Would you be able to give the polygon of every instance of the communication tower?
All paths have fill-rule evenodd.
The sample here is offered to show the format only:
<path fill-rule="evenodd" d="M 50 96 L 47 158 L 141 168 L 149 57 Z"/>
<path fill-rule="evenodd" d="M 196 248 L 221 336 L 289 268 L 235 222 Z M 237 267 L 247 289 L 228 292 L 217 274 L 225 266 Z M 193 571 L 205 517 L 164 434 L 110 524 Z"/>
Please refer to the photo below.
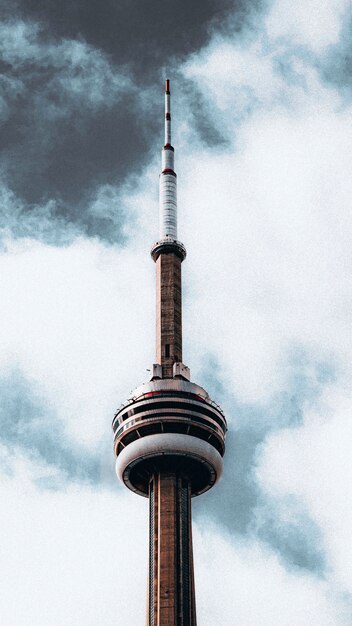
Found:
<path fill-rule="evenodd" d="M 226 420 L 220 407 L 212 401 L 204 389 L 190 380 L 190 370 L 182 362 L 181 265 L 186 256 L 185 246 L 177 239 L 177 179 L 174 167 L 174 149 L 171 142 L 170 84 L 167 79 L 165 94 L 165 143 L 162 149 L 162 170 L 160 176 L 160 227 L 159 240 L 152 246 L 151 255 L 156 265 L 156 362 L 153 366 L 151 380 L 137 388 L 117 412 L 113 420 L 114 442 L 117 476 L 128 488 L 138 494 L 149 498 L 150 522 L 147 626 L 196 626 L 196 618 L 191 519 L 191 498 L 207 491 L 217 482 L 222 472 L 225 447 Z"/>

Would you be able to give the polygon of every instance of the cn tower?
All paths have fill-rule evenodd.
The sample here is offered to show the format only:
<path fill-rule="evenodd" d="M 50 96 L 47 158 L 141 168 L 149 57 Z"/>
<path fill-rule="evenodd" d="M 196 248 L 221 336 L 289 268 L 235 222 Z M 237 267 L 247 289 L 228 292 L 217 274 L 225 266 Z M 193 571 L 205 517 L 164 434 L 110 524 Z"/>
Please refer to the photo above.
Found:
<path fill-rule="evenodd" d="M 131 491 L 149 498 L 149 560 L 147 626 L 196 626 L 196 617 L 191 518 L 191 498 L 204 493 L 216 483 L 222 474 L 226 423 L 223 412 L 202 387 L 190 381 L 190 369 L 182 363 L 182 346 L 181 265 L 186 256 L 185 246 L 177 239 L 177 179 L 174 167 L 174 150 L 171 141 L 170 83 L 167 79 L 165 94 L 165 143 L 162 149 L 162 170 L 160 176 L 160 225 L 159 240 L 152 246 L 151 255 L 156 265 L 156 362 L 152 367 L 151 379 L 136 389 L 115 415 L 113 425 L 117 476 Z"/>

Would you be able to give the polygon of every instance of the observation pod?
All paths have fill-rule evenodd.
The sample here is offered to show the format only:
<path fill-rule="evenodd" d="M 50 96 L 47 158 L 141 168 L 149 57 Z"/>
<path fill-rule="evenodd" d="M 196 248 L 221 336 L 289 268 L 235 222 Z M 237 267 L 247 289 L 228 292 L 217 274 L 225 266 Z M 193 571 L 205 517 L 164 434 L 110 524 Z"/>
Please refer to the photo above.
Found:
<path fill-rule="evenodd" d="M 115 435 L 116 472 L 121 481 L 133 491 L 141 495 L 148 496 L 150 480 L 156 470 L 173 469 L 186 477 L 190 482 L 191 495 L 195 496 L 203 493 L 212 487 L 222 474 L 225 445 L 226 421 L 222 411 L 211 399 L 202 387 L 181 378 L 153 380 L 137 388 L 130 399 L 118 410 L 113 421 L 113 428 Z"/>

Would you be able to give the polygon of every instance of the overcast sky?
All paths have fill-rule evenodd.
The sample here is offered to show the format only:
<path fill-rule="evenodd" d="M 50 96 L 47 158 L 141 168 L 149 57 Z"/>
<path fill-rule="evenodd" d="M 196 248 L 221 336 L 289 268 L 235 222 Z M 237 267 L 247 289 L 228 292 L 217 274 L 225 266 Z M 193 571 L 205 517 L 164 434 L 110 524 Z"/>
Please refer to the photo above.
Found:
<path fill-rule="evenodd" d="M 3 626 L 138 626 L 145 621 L 148 526 L 147 502 L 118 485 L 114 472 L 111 419 L 131 390 L 147 379 L 154 357 L 154 266 L 148 252 L 158 233 L 158 179 L 163 131 L 163 91 L 165 78 L 171 79 L 173 128 L 179 196 L 179 236 L 189 251 L 183 267 L 184 311 L 184 359 L 193 376 L 224 409 L 229 423 L 224 479 L 213 491 L 194 501 L 194 535 L 198 626 L 347 626 L 352 623 L 352 463 L 351 202 L 352 20 L 349 0 L 188 1 L 96 0 L 0 0 L 1 138 L 0 195 L 0 502 L 0 621 Z"/>

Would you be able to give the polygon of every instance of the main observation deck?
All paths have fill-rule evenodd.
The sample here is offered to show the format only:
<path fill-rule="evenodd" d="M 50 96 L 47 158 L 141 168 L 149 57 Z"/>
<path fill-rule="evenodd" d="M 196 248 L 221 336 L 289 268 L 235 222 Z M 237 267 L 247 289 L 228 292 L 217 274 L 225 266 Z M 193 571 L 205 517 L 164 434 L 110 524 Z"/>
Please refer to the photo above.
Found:
<path fill-rule="evenodd" d="M 163 465 L 169 469 L 173 467 L 183 472 L 191 480 L 191 492 L 193 496 L 201 494 L 213 486 L 222 473 L 222 460 L 225 450 L 225 435 L 227 428 L 225 417 L 219 406 L 214 403 L 202 387 L 181 378 L 153 380 L 137 388 L 130 399 L 116 412 L 113 422 L 115 453 L 117 457 L 116 470 L 122 481 L 132 490 L 144 496 L 148 496 L 150 478 L 157 466 L 159 472 Z"/>

